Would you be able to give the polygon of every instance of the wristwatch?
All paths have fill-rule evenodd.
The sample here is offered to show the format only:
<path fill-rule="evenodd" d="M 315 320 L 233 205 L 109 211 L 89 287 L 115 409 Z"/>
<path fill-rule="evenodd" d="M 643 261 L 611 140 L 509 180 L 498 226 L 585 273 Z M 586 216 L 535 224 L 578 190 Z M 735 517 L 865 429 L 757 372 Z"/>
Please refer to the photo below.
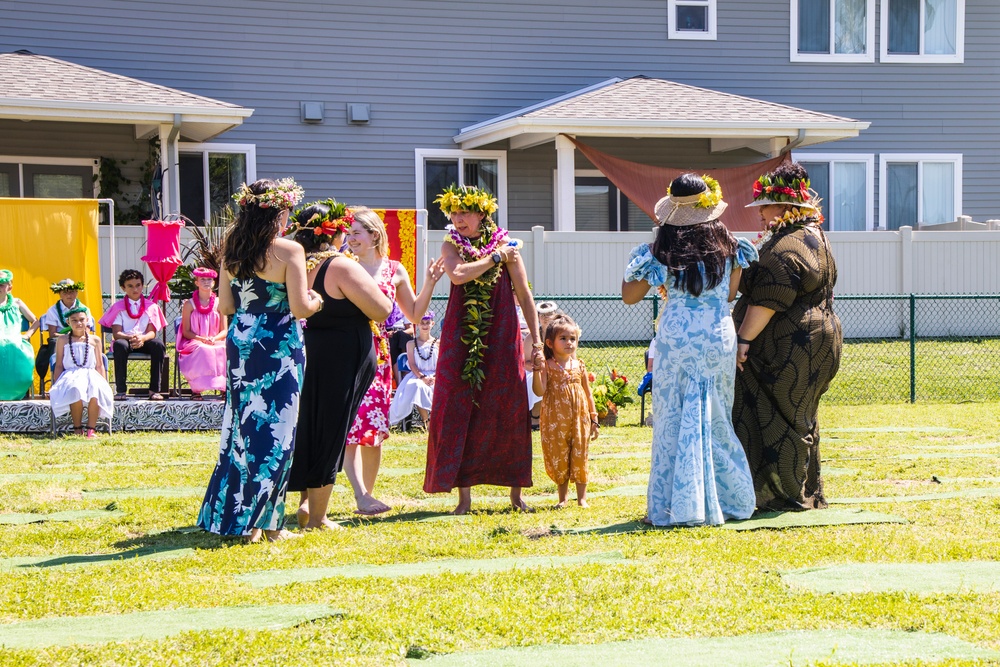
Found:
<path fill-rule="evenodd" d="M 491 258 L 496 265 L 500 264 L 502 261 L 502 255 L 497 251 L 496 251 L 492 253 Z"/>

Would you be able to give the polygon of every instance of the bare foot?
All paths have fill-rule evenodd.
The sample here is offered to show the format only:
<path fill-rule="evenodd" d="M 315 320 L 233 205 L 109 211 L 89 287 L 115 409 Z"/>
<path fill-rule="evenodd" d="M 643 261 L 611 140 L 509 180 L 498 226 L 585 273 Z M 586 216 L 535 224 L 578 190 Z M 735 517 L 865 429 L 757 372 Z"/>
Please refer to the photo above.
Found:
<path fill-rule="evenodd" d="M 559 510 L 564 509 L 567 505 L 567 501 L 563 500 L 554 505 L 553 509 Z"/>
<path fill-rule="evenodd" d="M 268 542 L 276 542 L 294 539 L 299 539 L 303 536 L 300 534 L 293 533 L 284 529 L 272 531 L 264 531 Z"/>
<path fill-rule="evenodd" d="M 641 520 L 641 524 L 642 523 L 646 525 L 652 526 L 653 524 L 649 517 L 648 516 L 644 516 Z"/>
<path fill-rule="evenodd" d="M 310 517 L 308 510 L 303 508 L 305 506 L 300 506 L 296 512 L 297 521 L 299 528 L 306 528 L 309 523 Z"/>
<path fill-rule="evenodd" d="M 586 499 L 582 499 L 578 498 L 577 501 L 578 506 L 582 508 L 587 508 L 590 506 L 589 505 Z"/>
<path fill-rule="evenodd" d="M 384 513 L 390 511 L 392 507 L 376 499 L 369 494 L 367 494 L 356 499 L 358 508 L 355 513 L 365 516 L 372 516 Z"/>
<path fill-rule="evenodd" d="M 343 526 L 330 520 L 325 516 L 320 523 L 315 525 L 309 524 L 304 526 L 303 530 L 308 531 L 322 531 L 320 532 L 343 530 Z"/>
<path fill-rule="evenodd" d="M 511 504 L 515 512 L 534 513 L 535 509 L 529 505 L 522 499 L 518 499 L 516 502 L 512 500 Z"/>
<path fill-rule="evenodd" d="M 465 515 L 470 511 L 471 507 L 471 500 L 467 502 L 460 502 L 456 507 L 451 513 L 453 515 Z"/>
<path fill-rule="evenodd" d="M 260 542 L 263 535 L 263 531 L 259 528 L 251 529 L 251 532 L 243 537 L 244 542 L 248 544 L 252 544 Z"/>

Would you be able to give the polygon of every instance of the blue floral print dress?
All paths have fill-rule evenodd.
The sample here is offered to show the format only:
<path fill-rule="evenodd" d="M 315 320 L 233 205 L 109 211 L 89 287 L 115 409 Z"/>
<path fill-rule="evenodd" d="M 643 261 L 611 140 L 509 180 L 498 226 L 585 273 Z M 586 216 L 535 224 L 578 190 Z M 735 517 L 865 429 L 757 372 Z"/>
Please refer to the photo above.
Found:
<path fill-rule="evenodd" d="M 718 525 L 729 519 L 749 519 L 755 508 L 754 484 L 744 451 L 731 423 L 735 377 L 736 335 L 728 300 L 733 260 L 745 269 L 758 255 L 750 243 L 740 238 L 735 258 L 728 259 L 724 279 L 714 288 L 695 297 L 674 284 L 674 277 L 652 254 L 648 244 L 633 249 L 624 277 L 626 281 L 646 280 L 654 288 L 665 284 L 669 296 L 660 318 L 655 344 L 653 375 L 653 434 L 651 471 L 647 493 L 648 519 L 655 525 Z"/>
<path fill-rule="evenodd" d="M 305 360 L 302 331 L 298 320 L 291 315 L 285 285 L 255 277 L 249 280 L 232 280 L 230 284 L 238 310 L 231 320 L 227 338 L 227 394 L 221 434 L 219 459 L 210 480 L 197 523 L 207 531 L 223 535 L 248 535 L 253 529 L 280 530 L 284 523 L 284 507 L 295 437 Z"/>

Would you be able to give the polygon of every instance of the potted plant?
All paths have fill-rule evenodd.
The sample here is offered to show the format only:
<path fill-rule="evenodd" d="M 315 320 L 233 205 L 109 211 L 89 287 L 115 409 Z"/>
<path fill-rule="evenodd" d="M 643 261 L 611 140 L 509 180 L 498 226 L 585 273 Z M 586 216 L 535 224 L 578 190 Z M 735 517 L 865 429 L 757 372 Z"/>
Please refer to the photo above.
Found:
<path fill-rule="evenodd" d="M 600 424 L 607 426 L 616 426 L 619 408 L 635 401 L 627 390 L 628 380 L 626 376 L 618 374 L 617 369 L 612 368 L 609 374 L 603 374 L 595 380 L 592 374 L 588 379 L 592 382 L 592 390 Z"/>

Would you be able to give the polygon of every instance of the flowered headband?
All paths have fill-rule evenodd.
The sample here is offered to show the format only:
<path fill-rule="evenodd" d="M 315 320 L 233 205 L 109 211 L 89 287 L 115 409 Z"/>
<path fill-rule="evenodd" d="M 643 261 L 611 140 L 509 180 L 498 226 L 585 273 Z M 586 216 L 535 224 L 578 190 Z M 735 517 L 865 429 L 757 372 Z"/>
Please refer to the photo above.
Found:
<path fill-rule="evenodd" d="M 445 215 L 449 216 L 454 213 L 462 211 L 478 212 L 490 216 L 499 209 L 496 197 L 485 189 L 467 185 L 459 186 L 453 183 L 446 188 L 434 201 Z"/>
<path fill-rule="evenodd" d="M 340 233 L 346 233 L 355 220 L 353 214 L 346 204 L 337 201 L 332 198 L 305 205 L 291 216 L 293 221 L 286 229 L 284 235 L 292 235 L 303 229 L 312 229 L 316 236 L 326 235 L 331 238 Z M 316 213 L 306 220 L 300 220 L 303 211 L 318 204 L 323 204 L 331 210 L 327 216 Z"/>
<path fill-rule="evenodd" d="M 216 271 L 206 267 L 197 267 L 192 271 L 192 275 L 196 278 L 210 278 L 214 279 L 218 277 L 218 273 Z"/>
<path fill-rule="evenodd" d="M 789 181 L 782 177 L 769 173 L 759 177 L 753 186 L 753 202 L 746 206 L 751 207 L 772 204 L 787 204 L 799 207 L 817 209 L 819 200 L 816 193 L 810 189 L 810 179 L 795 178 Z"/>
<path fill-rule="evenodd" d="M 89 314 L 89 309 L 85 306 L 79 305 L 72 308 L 65 312 L 64 317 L 66 319 L 75 314 L 80 313 L 85 313 Z"/>
<path fill-rule="evenodd" d="M 0 285 L 10 283 L 13 279 L 13 275 L 11 271 L 4 269 L 0 269 Z"/>
<path fill-rule="evenodd" d="M 301 200 L 305 191 L 291 178 L 277 180 L 274 186 L 259 194 L 253 193 L 247 184 L 243 183 L 237 193 L 233 195 L 233 199 L 243 208 L 251 204 L 255 204 L 261 208 L 275 208 L 280 210 L 293 209 Z"/>
<path fill-rule="evenodd" d="M 435 314 L 433 310 L 429 310 L 422 316 L 421 321 L 435 321 Z"/>
<path fill-rule="evenodd" d="M 56 283 L 50 284 L 50 290 L 55 293 L 59 294 L 65 291 L 83 291 L 85 287 L 84 282 L 80 281 L 75 281 L 69 277 Z"/>
<path fill-rule="evenodd" d="M 717 180 L 706 174 L 700 177 L 707 189 L 697 194 L 682 196 L 676 196 L 671 193 L 668 186 L 667 196 L 658 201 L 655 207 L 655 212 L 660 225 L 681 226 L 688 226 L 712 221 L 718 219 L 729 205 L 722 200 L 722 192 L 721 187 Z"/>

